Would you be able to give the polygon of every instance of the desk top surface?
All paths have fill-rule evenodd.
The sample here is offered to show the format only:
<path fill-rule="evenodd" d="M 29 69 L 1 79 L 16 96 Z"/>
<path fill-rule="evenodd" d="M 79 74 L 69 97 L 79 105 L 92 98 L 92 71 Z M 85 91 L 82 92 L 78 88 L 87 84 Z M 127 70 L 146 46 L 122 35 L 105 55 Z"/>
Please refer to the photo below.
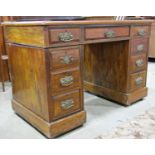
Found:
<path fill-rule="evenodd" d="M 108 20 L 81 20 L 79 21 L 35 21 L 19 22 L 6 22 L 2 23 L 2 25 L 7 26 L 46 26 L 46 25 L 50 26 L 54 26 L 69 25 L 143 25 L 150 24 L 154 21 L 152 20 L 126 20 L 122 21 Z"/>

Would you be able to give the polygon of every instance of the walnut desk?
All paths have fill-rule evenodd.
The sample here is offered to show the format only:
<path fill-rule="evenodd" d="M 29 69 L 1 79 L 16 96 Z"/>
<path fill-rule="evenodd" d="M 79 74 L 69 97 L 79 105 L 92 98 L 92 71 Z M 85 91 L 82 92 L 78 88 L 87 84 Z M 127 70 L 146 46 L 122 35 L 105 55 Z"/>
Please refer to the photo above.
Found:
<path fill-rule="evenodd" d="M 86 120 L 86 114 L 84 110 L 83 103 L 84 102 L 83 95 L 84 89 L 88 91 L 125 105 L 128 105 L 141 99 L 147 95 L 146 81 L 147 71 L 147 61 L 150 29 L 151 21 L 112 21 L 91 20 L 87 21 L 57 21 L 23 22 L 12 22 L 4 23 L 5 29 L 5 37 L 7 48 L 9 54 L 10 66 L 12 75 L 13 89 L 13 97 L 12 101 L 13 109 L 26 120 L 48 137 L 50 138 L 55 137 L 83 124 Z"/>

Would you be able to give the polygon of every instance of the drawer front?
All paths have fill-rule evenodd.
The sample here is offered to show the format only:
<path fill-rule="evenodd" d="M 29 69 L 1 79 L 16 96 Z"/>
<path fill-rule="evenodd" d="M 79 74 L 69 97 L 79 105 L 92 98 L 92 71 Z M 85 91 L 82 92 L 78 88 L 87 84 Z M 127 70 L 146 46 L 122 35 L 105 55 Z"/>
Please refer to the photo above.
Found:
<path fill-rule="evenodd" d="M 149 34 L 149 27 L 147 26 L 134 26 L 136 27 L 132 27 L 131 30 L 131 36 L 137 36 L 142 37 L 150 35 Z"/>
<path fill-rule="evenodd" d="M 129 36 L 129 27 L 112 27 L 114 28 L 108 27 L 110 28 L 86 28 L 85 31 L 85 38 L 88 39 L 98 39 L 111 38 L 120 37 L 124 37 Z"/>
<path fill-rule="evenodd" d="M 140 71 L 146 69 L 147 63 L 146 54 L 142 54 L 144 55 L 132 56 L 131 58 L 129 68 L 130 68 L 130 72 L 135 72 Z"/>
<path fill-rule="evenodd" d="M 54 108 L 53 113 L 53 119 L 57 119 L 65 116 L 80 110 L 82 109 L 81 98 L 80 91 L 78 90 L 71 92 L 70 93 L 57 96 L 53 97 L 53 102 L 52 102 L 54 107 L 53 110 Z"/>
<path fill-rule="evenodd" d="M 68 49 L 56 50 L 52 52 L 50 52 L 51 58 L 51 62 L 50 60 L 51 65 L 51 69 L 59 69 L 64 68 L 66 69 L 71 67 L 75 67 L 80 65 L 80 49 L 78 48 L 72 48 Z"/>
<path fill-rule="evenodd" d="M 146 71 L 142 71 L 144 72 L 141 72 L 133 74 L 130 75 L 130 85 L 129 90 L 132 91 L 133 91 L 140 88 L 145 87 L 146 79 Z"/>
<path fill-rule="evenodd" d="M 131 50 L 131 54 L 134 54 L 132 55 L 137 54 L 141 54 L 149 52 L 148 51 L 148 39 L 146 38 L 140 38 L 136 39 L 133 39 Z"/>
<path fill-rule="evenodd" d="M 52 73 L 51 76 L 51 82 L 52 94 L 55 94 L 60 93 L 64 91 L 70 91 L 68 90 L 73 89 L 80 88 L 81 84 L 80 72 L 77 68 L 76 70 L 70 70 L 59 73 Z"/>
<path fill-rule="evenodd" d="M 67 43 L 71 42 L 80 41 L 81 36 L 81 32 L 80 28 L 65 28 L 63 29 L 49 29 L 49 40 L 50 44 L 57 43 Z"/>

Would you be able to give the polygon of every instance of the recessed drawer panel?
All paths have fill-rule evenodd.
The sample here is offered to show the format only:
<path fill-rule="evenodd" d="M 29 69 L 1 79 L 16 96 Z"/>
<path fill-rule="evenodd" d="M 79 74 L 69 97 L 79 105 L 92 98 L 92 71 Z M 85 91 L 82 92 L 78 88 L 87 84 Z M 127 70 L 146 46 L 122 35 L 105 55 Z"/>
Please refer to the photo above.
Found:
<path fill-rule="evenodd" d="M 133 91 L 140 88 L 144 87 L 146 82 L 146 71 L 142 71 L 144 72 L 141 72 L 133 74 L 130 75 L 130 81 L 129 90 L 132 91 Z"/>
<path fill-rule="evenodd" d="M 51 75 L 51 82 L 52 94 L 62 93 L 60 92 L 64 91 L 70 91 L 68 90 L 73 89 L 80 88 L 81 84 L 80 72 L 79 69 L 76 69 L 72 70 L 65 71 L 58 73 L 59 72 L 53 73 Z"/>
<path fill-rule="evenodd" d="M 131 49 L 131 54 L 134 54 L 132 55 L 136 54 L 140 54 L 147 53 L 148 49 L 148 38 L 136 38 L 138 39 L 133 39 Z"/>
<path fill-rule="evenodd" d="M 50 44 L 59 43 L 68 43 L 78 41 L 80 41 L 81 36 L 81 32 L 80 28 L 63 28 L 61 29 L 49 29 L 49 40 Z"/>
<path fill-rule="evenodd" d="M 143 37 L 149 35 L 149 27 L 147 26 L 134 26 L 136 27 L 132 27 L 131 30 L 131 34 L 132 36 L 136 36 Z"/>
<path fill-rule="evenodd" d="M 62 95 L 56 96 L 53 97 L 53 101 L 52 105 L 54 110 L 53 111 L 53 119 L 57 119 L 65 116 L 80 110 L 82 108 L 80 91 L 79 90 L 75 90 L 77 91 L 70 92 Z"/>
<path fill-rule="evenodd" d="M 99 39 L 110 38 L 121 37 L 125 37 L 129 36 L 129 27 L 109 27 L 105 28 L 86 28 L 85 31 L 85 39 Z"/>
<path fill-rule="evenodd" d="M 71 67 L 75 67 L 79 65 L 80 65 L 80 50 L 77 46 L 77 48 L 68 48 L 55 50 L 52 52 L 50 52 L 51 57 L 50 61 L 51 65 L 51 69 L 59 69 L 64 68 L 66 69 Z"/>
<path fill-rule="evenodd" d="M 147 54 L 142 54 L 144 55 L 132 56 L 131 58 L 129 68 L 130 68 L 130 72 L 135 72 L 140 71 L 146 69 L 147 64 L 146 55 Z"/>

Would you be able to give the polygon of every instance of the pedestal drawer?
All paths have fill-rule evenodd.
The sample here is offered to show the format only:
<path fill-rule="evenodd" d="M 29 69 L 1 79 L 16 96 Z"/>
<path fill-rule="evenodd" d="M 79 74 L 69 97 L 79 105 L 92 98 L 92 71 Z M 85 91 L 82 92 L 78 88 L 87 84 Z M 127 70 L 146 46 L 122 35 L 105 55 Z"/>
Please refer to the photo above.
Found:
<path fill-rule="evenodd" d="M 132 36 L 136 36 L 143 37 L 149 35 L 150 30 L 149 32 L 149 26 L 135 26 L 131 28 L 131 34 Z"/>
<path fill-rule="evenodd" d="M 62 94 L 64 95 L 55 96 L 52 98 L 53 102 L 52 104 L 53 110 L 53 119 L 57 119 L 65 116 L 80 110 L 81 109 L 82 109 L 81 99 L 81 95 L 79 90 L 76 90 L 68 93 Z"/>
<path fill-rule="evenodd" d="M 61 43 L 68 43 L 78 41 L 80 41 L 81 35 L 81 29 L 79 28 L 64 28 L 56 29 L 52 28 L 50 29 L 49 30 L 49 42 L 50 44 Z"/>
<path fill-rule="evenodd" d="M 133 38 L 131 49 L 131 53 L 132 55 L 139 54 L 147 53 L 148 49 L 148 38 L 135 38 L 134 40 Z"/>
<path fill-rule="evenodd" d="M 51 74 L 51 81 L 52 95 L 55 94 L 60 93 L 66 91 L 66 92 L 71 90 L 72 89 L 80 88 L 81 84 L 80 70 L 77 68 L 75 69 L 59 72 L 55 72 Z"/>
<path fill-rule="evenodd" d="M 147 63 L 146 54 L 141 54 L 143 55 L 139 55 L 131 56 L 130 61 L 129 70 L 130 68 L 130 73 L 136 72 L 139 71 L 146 69 Z"/>
<path fill-rule="evenodd" d="M 130 77 L 129 90 L 132 91 L 133 91 L 140 88 L 144 87 L 146 82 L 146 71 L 142 71 L 144 72 L 140 72 L 133 74 L 131 74 Z"/>
<path fill-rule="evenodd" d="M 67 69 L 73 67 L 79 66 L 80 64 L 80 49 L 77 47 L 73 47 L 75 48 L 67 48 L 55 50 L 51 52 L 50 53 L 50 57 L 51 69 Z"/>
<path fill-rule="evenodd" d="M 86 40 L 91 39 L 99 39 L 110 38 L 121 37 L 125 37 L 129 36 L 129 27 L 109 27 L 105 28 L 86 28 L 85 31 L 85 38 Z"/>

